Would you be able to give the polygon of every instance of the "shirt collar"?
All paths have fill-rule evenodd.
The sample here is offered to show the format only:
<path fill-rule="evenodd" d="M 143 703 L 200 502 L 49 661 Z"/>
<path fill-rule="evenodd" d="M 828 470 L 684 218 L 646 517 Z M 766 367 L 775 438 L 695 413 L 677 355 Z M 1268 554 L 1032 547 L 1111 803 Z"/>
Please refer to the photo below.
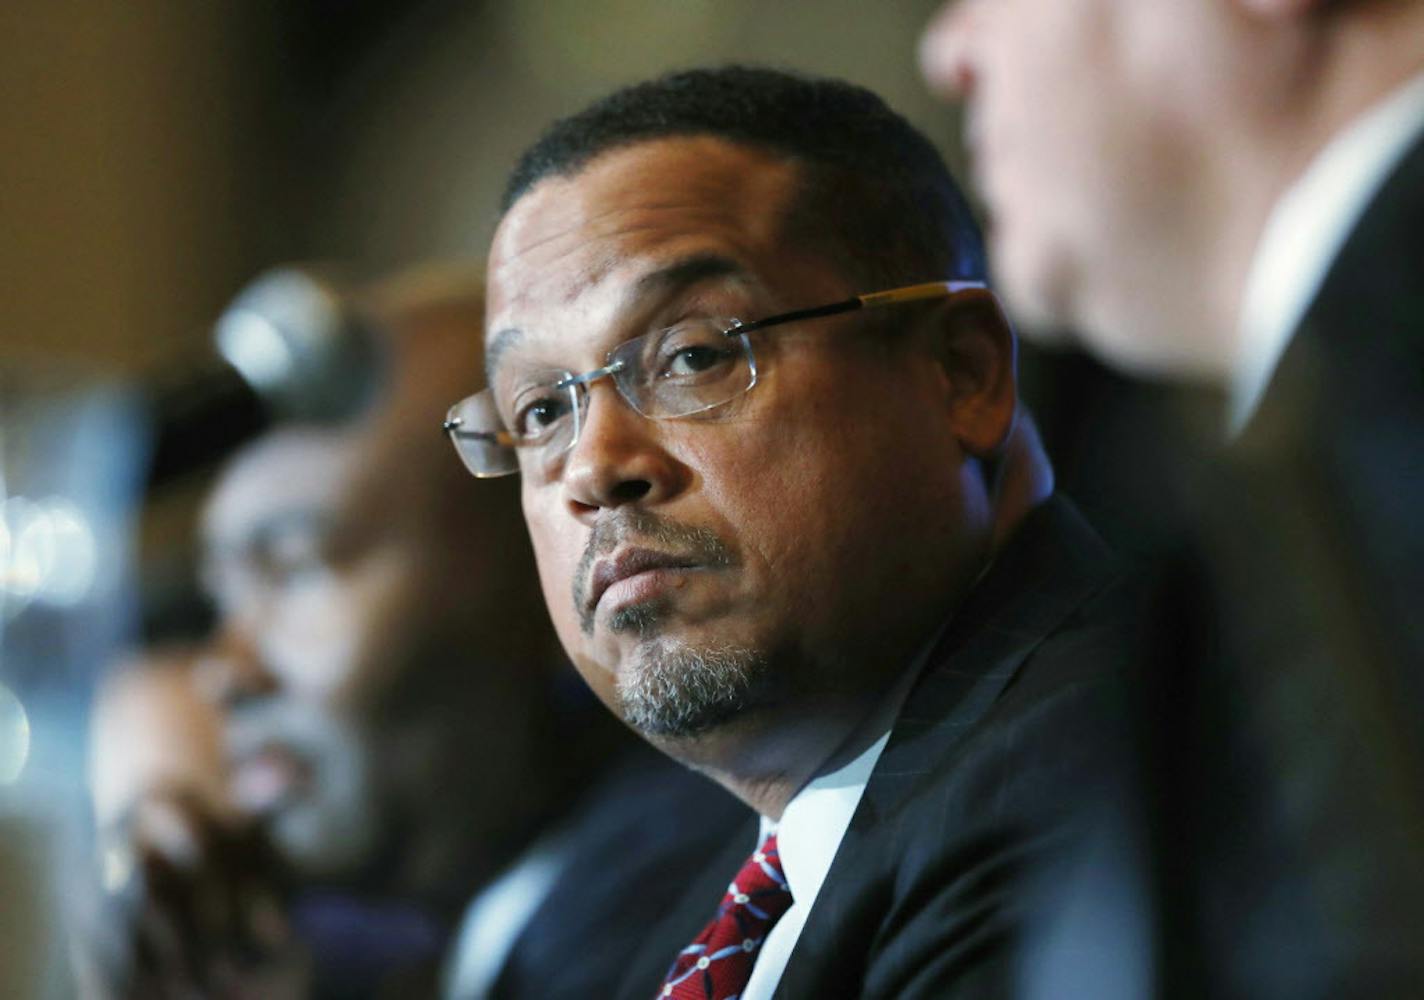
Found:
<path fill-rule="evenodd" d="M 777 833 L 777 845 L 782 867 L 794 902 L 809 906 L 818 894 L 876 763 L 889 738 L 888 729 L 874 743 L 848 764 L 835 771 L 812 780 L 787 805 L 779 824 L 762 817 L 762 839 L 772 832 Z"/>
<path fill-rule="evenodd" d="M 859 732 L 878 735 L 876 739 L 854 759 L 837 769 L 810 780 L 786 805 L 779 823 L 762 816 L 759 843 L 775 832 L 780 859 L 794 905 L 809 909 L 824 882 L 871 775 L 889 739 L 891 729 L 910 690 L 944 631 L 942 627 L 926 644 Z"/>
<path fill-rule="evenodd" d="M 1238 325 L 1239 350 L 1231 386 L 1230 435 L 1239 434 L 1253 415 L 1285 349 L 1351 231 L 1394 167 L 1424 127 L 1424 77 L 1422 73 L 1395 91 L 1331 140 L 1294 184 L 1279 198 L 1263 230 L 1247 280 Z"/>

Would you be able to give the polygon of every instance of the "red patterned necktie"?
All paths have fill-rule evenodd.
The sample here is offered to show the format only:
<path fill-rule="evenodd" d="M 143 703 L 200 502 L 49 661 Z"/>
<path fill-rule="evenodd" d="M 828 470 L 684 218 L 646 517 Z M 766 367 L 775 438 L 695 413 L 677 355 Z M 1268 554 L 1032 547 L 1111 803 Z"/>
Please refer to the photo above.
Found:
<path fill-rule="evenodd" d="M 729 887 L 715 917 L 689 947 L 680 953 L 666 976 L 658 997 L 670 997 L 676 1000 L 732 1000 L 740 995 L 748 981 L 758 952 L 770 929 L 791 904 L 792 898 L 781 867 L 776 838 L 773 833 L 743 866 Z"/>

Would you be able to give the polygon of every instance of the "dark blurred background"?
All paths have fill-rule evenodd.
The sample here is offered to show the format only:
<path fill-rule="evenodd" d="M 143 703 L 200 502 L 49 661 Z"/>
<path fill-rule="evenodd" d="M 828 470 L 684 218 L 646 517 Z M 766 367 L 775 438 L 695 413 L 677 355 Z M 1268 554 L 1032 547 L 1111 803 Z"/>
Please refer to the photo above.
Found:
<path fill-rule="evenodd" d="M 428 256 L 481 254 L 492 227 L 494 198 L 515 155 L 555 115 L 572 110 L 603 90 L 673 66 L 732 59 L 764 61 L 845 76 L 873 87 L 947 148 L 955 131 L 951 117 L 922 91 L 913 62 L 915 36 L 935 4 L 921 0 L 866 5 L 842 0 L 763 5 L 744 0 L 483 2 L 336 0 L 200 5 L 158 0 L 133 5 L 19 0 L 0 11 L 0 74 L 6 154 L 0 162 L 3 222 L 3 341 L 7 356 L 25 353 L 132 372 L 203 347 L 203 330 L 243 280 L 273 261 L 329 256 L 377 270 Z"/>

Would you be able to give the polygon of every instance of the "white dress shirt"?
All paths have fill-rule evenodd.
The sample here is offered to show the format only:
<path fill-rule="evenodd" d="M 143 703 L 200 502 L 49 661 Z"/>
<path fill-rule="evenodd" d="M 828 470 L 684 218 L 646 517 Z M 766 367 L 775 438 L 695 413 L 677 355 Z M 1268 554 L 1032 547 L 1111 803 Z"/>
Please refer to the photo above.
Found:
<path fill-rule="evenodd" d="M 1247 280 L 1238 324 L 1238 356 L 1231 386 L 1230 434 L 1239 434 L 1252 417 L 1294 332 L 1320 288 L 1329 269 L 1374 196 L 1424 128 L 1424 77 L 1422 73 L 1394 92 L 1335 136 L 1277 202 L 1263 231 Z"/>
<path fill-rule="evenodd" d="M 786 806 L 779 824 L 762 817 L 760 841 L 775 831 L 782 867 L 793 902 L 766 936 L 740 1000 L 768 1000 L 775 991 L 810 910 L 825 879 L 874 768 L 889 738 L 889 730 L 846 766 L 809 782 Z"/>
<path fill-rule="evenodd" d="M 762 816 L 758 844 L 774 831 L 778 838 L 777 849 L 793 902 L 768 933 L 755 960 L 749 981 L 738 1000 L 771 1000 L 876 765 L 888 741 L 891 729 L 909 692 L 943 633 L 941 628 L 923 648 L 858 732 L 879 736 L 853 760 L 834 771 L 811 780 L 786 805 L 779 823 Z"/>

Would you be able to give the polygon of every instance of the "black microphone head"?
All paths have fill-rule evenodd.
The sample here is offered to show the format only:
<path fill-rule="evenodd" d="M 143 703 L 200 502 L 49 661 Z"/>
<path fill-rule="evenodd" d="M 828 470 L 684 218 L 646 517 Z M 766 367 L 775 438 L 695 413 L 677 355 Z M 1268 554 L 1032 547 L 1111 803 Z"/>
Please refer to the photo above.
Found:
<path fill-rule="evenodd" d="M 154 428 L 154 453 L 148 477 L 152 487 L 217 461 L 276 421 L 339 423 L 358 415 L 377 395 L 387 366 L 381 341 L 345 288 L 313 267 L 284 266 L 263 273 L 243 289 L 218 318 L 213 329 L 214 354 L 208 362 L 156 374 L 147 381 Z"/>
<path fill-rule="evenodd" d="M 311 270 L 287 266 L 268 271 L 249 284 L 220 316 L 213 330 L 217 352 L 248 382 L 277 418 L 337 422 L 355 415 L 369 402 L 379 383 L 381 371 L 379 343 L 341 288 Z"/>

